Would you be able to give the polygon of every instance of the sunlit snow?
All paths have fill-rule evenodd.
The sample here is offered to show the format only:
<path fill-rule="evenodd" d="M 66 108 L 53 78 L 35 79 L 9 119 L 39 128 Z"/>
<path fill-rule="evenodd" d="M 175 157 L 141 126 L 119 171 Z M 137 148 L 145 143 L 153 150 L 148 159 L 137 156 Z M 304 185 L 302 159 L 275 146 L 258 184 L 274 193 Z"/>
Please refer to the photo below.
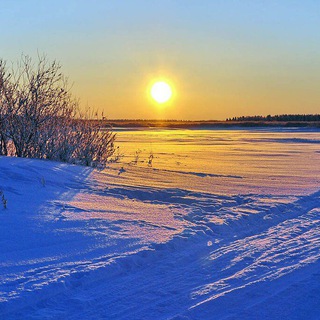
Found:
<path fill-rule="evenodd" d="M 207 130 L 147 130 L 117 131 L 117 144 L 122 157 L 120 162 L 109 163 L 104 171 L 58 163 L 36 160 L 0 157 L 0 187 L 7 201 L 7 210 L 0 204 L 0 319 L 319 319 L 320 287 L 320 131 L 297 129 Z"/>

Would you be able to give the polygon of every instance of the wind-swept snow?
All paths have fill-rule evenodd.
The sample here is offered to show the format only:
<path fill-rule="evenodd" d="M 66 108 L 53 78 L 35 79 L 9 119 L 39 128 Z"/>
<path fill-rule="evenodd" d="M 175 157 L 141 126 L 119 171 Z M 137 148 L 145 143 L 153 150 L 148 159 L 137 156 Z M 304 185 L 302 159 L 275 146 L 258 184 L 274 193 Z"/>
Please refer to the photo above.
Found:
<path fill-rule="evenodd" d="M 144 130 L 118 133 L 119 148 L 126 154 L 120 163 L 111 164 L 103 171 L 45 161 L 0 157 L 0 187 L 7 201 L 7 210 L 0 204 L 0 319 L 11 319 L 320 319 L 320 174 L 319 131 L 245 130 Z M 150 153 L 154 156 L 151 166 L 147 164 Z M 138 160 L 134 152 L 140 150 Z"/>

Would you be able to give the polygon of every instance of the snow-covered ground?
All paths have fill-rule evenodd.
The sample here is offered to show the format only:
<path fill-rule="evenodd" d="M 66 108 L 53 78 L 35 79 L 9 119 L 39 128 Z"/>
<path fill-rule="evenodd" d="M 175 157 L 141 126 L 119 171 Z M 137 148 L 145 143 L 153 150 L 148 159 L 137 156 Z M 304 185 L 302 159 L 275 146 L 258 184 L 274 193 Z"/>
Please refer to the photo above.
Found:
<path fill-rule="evenodd" d="M 0 319 L 260 319 L 320 319 L 320 132 L 313 130 L 254 130 L 143 130 L 118 132 L 118 144 L 124 156 L 119 163 L 111 163 L 105 171 L 46 161 L 0 157 L 0 187 L 7 202 L 7 210 L 0 204 Z M 152 153 L 152 166 L 147 164 Z"/>

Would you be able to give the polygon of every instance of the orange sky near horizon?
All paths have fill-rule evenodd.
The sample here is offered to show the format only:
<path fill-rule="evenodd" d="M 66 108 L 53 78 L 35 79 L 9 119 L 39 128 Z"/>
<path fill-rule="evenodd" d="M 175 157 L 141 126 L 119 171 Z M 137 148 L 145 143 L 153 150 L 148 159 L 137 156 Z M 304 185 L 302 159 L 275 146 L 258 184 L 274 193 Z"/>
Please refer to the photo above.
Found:
<path fill-rule="evenodd" d="M 1 32 L 0 39 L 2 44 L 0 57 L 8 61 L 15 61 L 24 53 L 35 57 L 38 52 L 46 54 L 50 60 L 56 59 L 61 62 L 64 72 L 73 84 L 72 92 L 80 99 L 83 108 L 88 105 L 111 119 L 141 119 L 222 120 L 229 117 L 245 115 L 259 115 L 293 113 L 319 113 L 320 107 L 320 15 L 320 3 L 310 0 L 304 1 L 274 0 L 257 2 L 249 1 L 208 1 L 186 2 L 181 0 L 154 2 L 140 0 L 126 1 L 97 1 L 72 0 L 67 3 L 61 0 L 53 1 L 32 0 L 27 2 L 5 2 L 2 9 L 4 18 L 0 22 Z M 157 79 L 165 79 L 171 84 L 174 92 L 172 99 L 161 106 L 150 98 L 150 84 Z"/>

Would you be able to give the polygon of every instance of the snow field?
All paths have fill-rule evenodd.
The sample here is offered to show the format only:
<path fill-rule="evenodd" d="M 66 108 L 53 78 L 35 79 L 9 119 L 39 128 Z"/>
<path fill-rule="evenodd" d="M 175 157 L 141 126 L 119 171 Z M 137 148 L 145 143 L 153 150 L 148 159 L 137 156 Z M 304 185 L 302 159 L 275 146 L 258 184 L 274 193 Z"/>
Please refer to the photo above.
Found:
<path fill-rule="evenodd" d="M 284 319 L 319 319 L 320 291 L 319 281 L 320 271 L 320 201 L 319 182 L 320 173 L 319 132 L 235 131 L 163 131 L 122 132 L 118 136 L 119 144 L 128 152 L 120 164 L 112 164 L 103 171 L 45 161 L 11 158 L 0 158 L 0 187 L 8 201 L 8 209 L 0 209 L 0 318 L 9 319 Z M 145 146 L 137 164 L 132 163 L 134 151 L 139 141 Z M 149 167 L 146 162 L 150 147 L 154 155 L 153 166 Z"/>

